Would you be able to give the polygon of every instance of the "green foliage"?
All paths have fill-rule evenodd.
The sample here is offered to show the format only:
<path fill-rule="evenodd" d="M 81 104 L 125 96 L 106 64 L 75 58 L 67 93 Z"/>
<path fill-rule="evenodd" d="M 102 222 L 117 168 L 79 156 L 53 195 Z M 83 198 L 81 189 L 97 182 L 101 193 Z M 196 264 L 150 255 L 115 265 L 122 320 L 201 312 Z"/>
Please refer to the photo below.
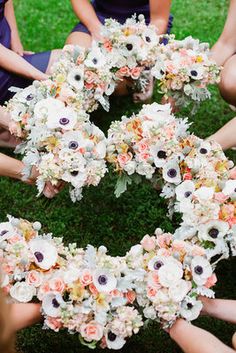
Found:
<path fill-rule="evenodd" d="M 59 236 L 64 236 L 66 242 L 77 242 L 81 247 L 89 243 L 96 245 L 103 244 L 109 248 L 111 255 L 122 255 L 132 245 L 137 243 L 147 233 L 151 234 L 158 226 L 168 231 L 172 231 L 178 224 L 179 219 L 176 215 L 172 223 L 167 217 L 167 206 L 164 200 L 160 199 L 158 192 L 154 190 L 147 184 L 133 184 L 128 186 L 128 190 L 117 199 L 114 194 L 116 179 L 108 175 L 96 189 L 92 187 L 86 190 L 82 201 L 74 204 L 70 201 L 67 189 L 63 190 L 59 196 L 50 201 L 42 197 L 36 199 L 36 191 L 34 187 L 5 178 L 0 178 L 0 221 L 4 220 L 7 214 L 11 214 L 17 217 L 23 217 L 29 220 L 42 222 L 45 231 L 49 231 Z M 16 13 L 22 39 L 26 49 L 38 51 L 62 47 L 68 34 L 76 23 L 69 1 L 61 0 L 29 0 L 25 1 L 15 0 Z M 174 0 L 172 12 L 175 17 L 173 31 L 179 39 L 189 35 L 214 44 L 221 32 L 227 11 L 228 1 L 224 0 Z M 23 353 L 60 353 L 91 352 L 88 348 L 81 345 L 77 336 L 72 336 L 65 332 L 59 334 L 48 331 L 42 331 L 40 324 L 21 332 L 18 336 L 18 343 L 19 351 Z M 212 100 L 203 103 L 195 115 L 189 118 L 193 123 L 191 129 L 199 136 L 204 138 L 214 132 L 235 115 L 219 96 L 216 87 L 212 91 Z M 160 331 L 157 324 L 151 324 L 148 330 L 144 331 L 129 341 L 122 351 L 129 353 L 175 353 L 180 351 L 164 331 Z M 105 132 L 109 126 L 112 120 L 119 120 L 122 115 L 129 115 L 140 109 L 140 105 L 134 105 L 129 98 L 111 98 L 111 109 L 109 113 L 100 110 L 91 117 Z M 217 297 L 236 298 L 235 284 L 236 272 L 236 259 L 220 263 L 218 270 L 219 283 L 217 287 Z M 217 336 L 229 345 L 235 326 L 208 318 L 200 318 L 197 323 Z M 179 114 L 187 117 L 190 113 L 190 109 L 186 109 Z M 155 93 L 154 100 L 158 97 Z"/>

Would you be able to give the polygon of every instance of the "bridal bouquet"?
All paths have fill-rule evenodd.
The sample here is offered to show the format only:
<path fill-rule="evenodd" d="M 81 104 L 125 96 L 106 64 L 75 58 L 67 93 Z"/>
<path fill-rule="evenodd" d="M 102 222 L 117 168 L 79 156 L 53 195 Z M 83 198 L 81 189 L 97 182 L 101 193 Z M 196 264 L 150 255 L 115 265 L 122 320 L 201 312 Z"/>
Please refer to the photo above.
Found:
<path fill-rule="evenodd" d="M 126 342 L 127 338 L 138 333 L 143 324 L 142 318 L 136 309 L 131 305 L 135 299 L 135 293 L 132 289 L 135 281 L 137 277 L 142 278 L 143 274 L 143 270 L 132 271 L 128 271 L 124 258 L 107 256 L 107 249 L 103 246 L 96 249 L 92 246 L 88 246 L 86 250 L 76 248 L 67 259 L 67 268 L 62 272 L 58 272 L 53 280 L 61 284 L 57 290 L 50 288 L 49 280 L 42 284 L 40 292 L 40 297 L 42 300 L 42 310 L 45 318 L 44 327 L 57 331 L 60 329 L 66 329 L 73 334 L 78 333 L 81 343 L 93 349 L 99 343 L 102 348 L 116 349 L 121 349 Z"/>
<path fill-rule="evenodd" d="M 210 93 L 208 89 L 208 85 L 220 83 L 220 69 L 213 60 L 210 55 L 209 45 L 206 43 L 202 43 L 198 40 L 188 37 L 183 40 L 176 40 L 171 36 L 168 44 L 159 47 L 159 54 L 155 66 L 151 69 L 152 74 L 159 82 L 160 92 L 164 94 L 167 99 L 170 96 L 174 98 L 177 105 L 184 106 L 188 104 L 190 100 L 199 102 L 210 98 Z"/>
<path fill-rule="evenodd" d="M 230 255 L 227 243 L 230 242 L 232 249 L 235 248 L 235 237 L 236 211 L 235 197 L 236 177 L 233 167 L 233 162 L 228 160 L 221 148 L 216 142 L 204 141 L 191 134 L 182 143 L 185 156 L 184 160 L 181 164 L 181 170 L 183 177 L 183 182 L 176 187 L 171 196 L 170 189 L 167 184 L 163 190 L 161 195 L 167 198 L 175 197 L 175 211 L 182 213 L 182 220 L 181 227 L 175 231 L 175 236 L 181 239 L 190 239 L 199 243 L 207 249 L 207 254 L 209 258 L 219 254 L 226 258 Z"/>
<path fill-rule="evenodd" d="M 52 78 L 55 83 L 58 97 L 69 105 L 88 112 L 92 112 L 98 108 L 99 102 L 105 110 L 109 111 L 109 103 L 108 98 L 113 92 L 115 88 L 115 79 L 111 64 L 105 54 L 99 47 L 98 42 L 93 42 L 92 47 L 88 49 L 70 45 L 65 46 L 59 59 L 54 65 L 52 69 Z"/>
<path fill-rule="evenodd" d="M 43 190 L 45 182 L 49 181 L 54 185 L 61 180 L 69 183 L 72 187 L 70 194 L 73 201 L 82 199 L 82 189 L 84 186 L 97 185 L 106 172 L 106 164 L 104 158 L 106 154 L 106 140 L 102 131 L 93 124 L 85 120 L 84 114 L 77 111 L 66 105 L 58 99 L 51 98 L 47 98 L 38 102 L 34 108 L 34 112 L 35 126 L 31 128 L 27 144 L 24 150 L 25 156 L 23 160 L 26 166 L 26 174 L 29 173 L 32 166 L 36 166 L 39 173 L 37 180 L 37 184 L 39 193 Z"/>
<path fill-rule="evenodd" d="M 210 288 L 215 284 L 217 280 L 212 267 L 206 257 L 204 249 L 198 246 L 193 245 L 186 241 L 177 240 L 169 233 L 165 233 L 160 229 L 156 229 L 154 236 L 145 235 L 140 245 L 133 246 L 126 256 L 127 265 L 134 270 L 145 269 L 145 280 L 137 284 L 136 291 L 137 297 L 136 299 L 139 306 L 143 311 L 143 315 L 146 319 L 158 321 L 165 327 L 170 327 L 179 316 L 189 321 L 195 320 L 200 314 L 202 308 L 202 304 L 198 297 L 200 295 L 212 298 L 215 294 Z"/>
<path fill-rule="evenodd" d="M 101 33 L 102 39 L 98 44 L 104 54 L 107 58 L 108 62 L 116 76 L 120 81 L 124 78 L 130 78 L 139 82 L 141 86 L 145 87 L 145 74 L 150 72 L 146 70 L 154 66 L 157 59 L 159 43 L 159 37 L 155 26 L 146 24 L 144 16 L 140 15 L 137 20 L 135 16 L 126 20 L 125 24 L 121 24 L 115 20 L 111 19 L 107 19 L 102 29 Z"/>
<path fill-rule="evenodd" d="M 0 223 L 0 257 L 2 276 L 2 280 L 0 285 L 6 293 L 9 293 L 11 299 L 17 302 L 30 302 L 34 297 L 36 298 L 40 287 L 44 280 L 44 277 L 51 275 L 60 267 L 63 267 L 66 254 L 61 238 L 52 238 L 51 234 L 38 235 L 42 224 L 38 222 L 31 223 L 22 219 L 18 219 L 8 216 L 8 222 Z"/>
<path fill-rule="evenodd" d="M 187 134 L 188 125 L 186 120 L 177 119 L 172 115 L 170 105 L 161 105 L 154 103 L 150 105 L 144 105 L 141 111 L 130 118 L 122 117 L 121 121 L 116 121 L 112 123 L 108 132 L 107 161 L 111 164 L 118 175 L 118 179 L 115 193 L 117 197 L 126 190 L 127 186 L 133 180 L 138 182 L 142 176 L 149 180 L 154 184 L 163 179 L 165 183 L 169 183 L 174 186 L 179 184 L 182 179 L 179 164 L 184 157 L 182 150 L 181 141 Z"/>

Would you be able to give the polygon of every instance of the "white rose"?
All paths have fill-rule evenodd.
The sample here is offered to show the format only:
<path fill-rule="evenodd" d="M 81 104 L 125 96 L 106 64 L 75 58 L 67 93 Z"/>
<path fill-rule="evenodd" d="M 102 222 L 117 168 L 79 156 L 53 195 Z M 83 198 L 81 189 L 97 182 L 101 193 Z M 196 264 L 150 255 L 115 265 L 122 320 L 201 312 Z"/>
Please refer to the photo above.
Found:
<path fill-rule="evenodd" d="M 169 294 L 171 298 L 174 302 L 181 302 L 190 290 L 191 288 L 191 283 L 181 279 L 180 281 L 179 281 L 169 288 Z"/>
<path fill-rule="evenodd" d="M 171 287 L 181 279 L 183 275 L 182 264 L 178 261 L 173 259 L 167 262 L 160 268 L 158 273 L 159 277 L 160 284 L 165 287 Z"/>
<path fill-rule="evenodd" d="M 155 309 L 151 306 L 147 307 L 143 310 L 143 312 L 144 316 L 148 319 L 155 320 L 157 316 L 157 313 Z"/>
<path fill-rule="evenodd" d="M 34 286 L 29 285 L 25 282 L 18 282 L 14 284 L 14 286 L 10 289 L 10 293 L 11 297 L 19 302 L 26 303 L 31 301 L 36 294 L 36 290 Z"/>

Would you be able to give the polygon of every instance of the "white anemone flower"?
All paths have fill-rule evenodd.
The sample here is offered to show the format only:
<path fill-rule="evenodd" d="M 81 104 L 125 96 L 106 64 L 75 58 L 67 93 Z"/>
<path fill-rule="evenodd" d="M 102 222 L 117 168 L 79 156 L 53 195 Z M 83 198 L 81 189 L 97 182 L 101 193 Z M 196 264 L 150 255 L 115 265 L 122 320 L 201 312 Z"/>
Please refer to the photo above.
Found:
<path fill-rule="evenodd" d="M 34 110 L 34 115 L 36 120 L 40 121 L 46 117 L 48 117 L 49 114 L 53 114 L 56 111 L 60 109 L 64 108 L 64 103 L 59 100 L 49 97 L 50 98 L 43 99 L 36 104 Z"/>
<path fill-rule="evenodd" d="M 141 39 L 138 37 L 133 35 L 129 35 L 131 36 L 126 37 L 126 41 L 124 43 L 124 50 L 123 48 L 122 52 L 124 55 L 125 56 L 131 56 L 138 53 L 141 43 Z"/>
<path fill-rule="evenodd" d="M 148 46 L 152 47 L 158 44 L 159 44 L 159 38 L 157 34 L 151 29 L 147 28 L 142 34 L 142 37 L 144 41 L 148 44 Z"/>
<path fill-rule="evenodd" d="M 63 107 L 62 109 L 56 110 L 49 114 L 47 120 L 47 127 L 50 129 L 55 129 L 60 128 L 64 130 L 72 130 L 77 122 L 78 119 L 76 111 L 69 107 Z"/>
<path fill-rule="evenodd" d="M 179 280 L 179 281 L 169 288 L 169 295 L 172 300 L 177 303 L 182 301 L 190 290 L 191 290 L 191 283 L 182 279 Z"/>
<path fill-rule="evenodd" d="M 83 168 L 79 170 L 70 171 L 67 171 L 63 174 L 62 179 L 63 180 L 67 182 L 72 184 L 73 187 L 78 188 L 82 188 L 85 184 L 87 179 L 87 175 L 84 168 Z"/>
<path fill-rule="evenodd" d="M 202 302 L 191 297 L 186 297 L 188 298 L 185 298 L 181 305 L 180 311 L 180 315 L 185 319 L 188 321 L 190 321 L 194 320 L 198 318 L 203 307 Z"/>
<path fill-rule="evenodd" d="M 34 261 L 37 266 L 45 270 L 48 270 L 55 265 L 58 257 L 58 253 L 56 247 L 53 245 L 48 241 L 44 239 L 38 238 L 34 238 L 36 239 L 31 240 L 29 244 L 30 249 L 34 258 Z"/>
<path fill-rule="evenodd" d="M 180 169 L 178 164 L 177 161 L 173 160 L 170 160 L 164 165 L 163 170 L 163 176 L 164 180 L 170 183 L 174 184 L 178 184 L 181 182 L 181 178 Z"/>
<path fill-rule="evenodd" d="M 18 93 L 17 94 L 17 99 L 19 102 L 29 104 L 34 100 L 36 91 L 35 87 L 33 85 L 29 85 L 31 86 L 27 87 Z"/>
<path fill-rule="evenodd" d="M 218 242 L 218 240 L 223 239 L 227 234 L 229 230 L 229 226 L 228 223 L 220 220 L 212 220 L 204 224 L 200 224 L 198 230 L 198 235 L 199 239 L 205 241 Z"/>
<path fill-rule="evenodd" d="M 60 315 L 61 307 L 64 303 L 62 296 L 59 294 L 50 293 L 46 294 L 42 301 L 42 308 L 45 314 L 51 317 L 59 317 Z"/>
<path fill-rule="evenodd" d="M 198 153 L 203 156 L 208 155 L 212 149 L 211 144 L 209 142 L 203 141 L 199 147 L 198 149 Z"/>
<path fill-rule="evenodd" d="M 148 269 L 151 271 L 157 271 L 164 265 L 166 261 L 164 260 L 167 260 L 163 257 L 159 256 L 154 256 L 148 263 Z"/>
<path fill-rule="evenodd" d="M 117 280 L 114 275 L 107 270 L 99 269 L 93 274 L 93 283 L 96 288 L 99 292 L 103 292 L 108 293 L 115 289 L 116 289 L 117 284 Z"/>
<path fill-rule="evenodd" d="M 106 342 L 108 349 L 119 350 L 124 346 L 126 342 L 123 338 L 118 336 L 111 331 L 110 331 L 105 335 L 106 341 Z"/>
<path fill-rule="evenodd" d="M 69 71 L 67 78 L 68 83 L 75 89 L 80 90 L 82 90 L 84 85 L 84 67 L 82 66 L 83 67 L 79 67 L 73 68 L 73 69 Z"/>
<path fill-rule="evenodd" d="M 208 260 L 201 256 L 195 256 L 192 261 L 191 264 L 191 270 L 193 278 L 193 280 L 196 284 L 200 286 L 204 285 L 207 281 L 208 278 L 212 275 L 213 271 L 211 266 Z"/>
<path fill-rule="evenodd" d="M 167 262 L 162 266 L 160 268 L 158 272 L 159 280 L 161 285 L 165 287 L 170 287 L 179 282 L 180 278 L 181 280 L 183 276 L 183 273 L 182 264 L 178 261 L 172 258 L 165 261 Z"/>
<path fill-rule="evenodd" d="M 100 49 L 93 46 L 87 57 L 84 63 L 87 67 L 94 68 L 101 68 L 105 66 L 106 62 L 106 58 L 102 53 Z"/>
<path fill-rule="evenodd" d="M 73 150 L 75 151 L 82 147 L 85 147 L 86 143 L 86 139 L 85 141 L 83 134 L 79 131 L 70 131 L 63 134 L 62 141 L 62 142 L 64 146 L 65 147 L 73 151 Z"/>
<path fill-rule="evenodd" d="M 2 222 L 4 223 L 0 223 L 0 244 L 3 240 L 4 241 L 8 239 L 16 234 L 16 232 L 13 226 L 8 222 Z"/>
<path fill-rule="evenodd" d="M 150 146 L 150 153 L 154 160 L 154 163 L 157 168 L 161 168 L 166 164 L 167 154 L 166 150 L 163 148 L 157 145 L 154 145 Z"/>
<path fill-rule="evenodd" d="M 192 200 L 194 189 L 195 191 L 195 186 L 193 182 L 191 180 L 187 180 L 185 181 L 184 181 L 176 187 L 176 191 L 175 189 L 176 195 L 176 199 L 181 202 L 187 200 L 185 199 Z"/>
<path fill-rule="evenodd" d="M 203 78 L 204 74 L 204 70 L 202 66 L 203 65 L 194 64 L 190 67 L 189 72 L 189 76 L 194 80 L 201 80 Z"/>
<path fill-rule="evenodd" d="M 225 195 L 230 196 L 235 198 L 236 196 L 236 180 L 227 180 L 224 187 L 222 191 L 224 194 Z"/>

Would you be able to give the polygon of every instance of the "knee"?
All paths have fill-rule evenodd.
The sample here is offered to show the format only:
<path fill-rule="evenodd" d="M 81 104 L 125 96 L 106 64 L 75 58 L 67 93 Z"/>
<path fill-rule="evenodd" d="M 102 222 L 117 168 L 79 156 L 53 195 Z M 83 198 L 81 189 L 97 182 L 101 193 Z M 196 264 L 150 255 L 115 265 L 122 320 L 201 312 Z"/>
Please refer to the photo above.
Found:
<path fill-rule="evenodd" d="M 235 105 L 236 101 L 236 74 L 235 70 L 232 70 L 228 69 L 225 67 L 222 72 L 221 76 L 221 80 L 219 86 L 220 92 L 223 98 L 228 102 Z"/>

